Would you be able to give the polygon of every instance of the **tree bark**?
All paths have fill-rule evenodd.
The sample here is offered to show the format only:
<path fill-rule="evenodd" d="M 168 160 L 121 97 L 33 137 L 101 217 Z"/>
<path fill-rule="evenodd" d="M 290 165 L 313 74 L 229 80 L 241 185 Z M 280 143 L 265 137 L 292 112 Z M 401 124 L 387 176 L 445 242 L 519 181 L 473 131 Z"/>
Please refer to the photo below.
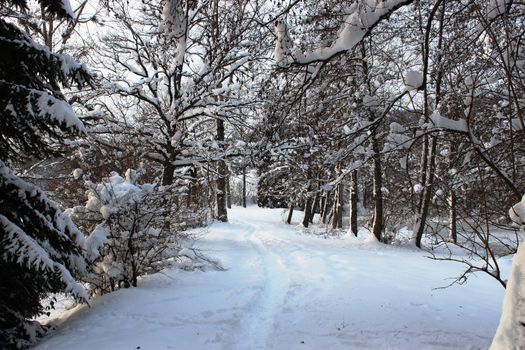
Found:
<path fill-rule="evenodd" d="M 349 227 L 350 231 L 357 237 L 358 231 L 358 225 L 357 221 L 358 217 L 357 213 L 358 197 L 358 175 L 357 170 L 353 170 L 351 174 L 350 200 Z"/>
<path fill-rule="evenodd" d="M 293 214 L 294 207 L 293 203 L 291 204 L 290 205 L 289 210 L 286 222 L 287 224 L 291 224 L 291 222 Z"/>
<path fill-rule="evenodd" d="M 343 195 L 344 187 L 342 183 L 338 183 L 336 187 L 336 192 L 334 196 L 334 200 L 332 212 L 333 212 L 332 221 L 332 229 L 335 229 L 342 228 L 342 215 L 343 199 Z"/>
<path fill-rule="evenodd" d="M 208 185 L 207 187 L 206 185 L 207 198 L 207 202 L 209 210 L 209 211 L 213 217 L 213 219 L 216 219 L 215 214 L 216 214 L 215 210 L 216 198 L 217 200 L 216 191 L 216 186 L 213 185 L 213 180 L 211 172 L 211 168 L 212 164 L 208 163 L 206 169 L 206 178 Z"/>
<path fill-rule="evenodd" d="M 373 165 L 373 188 L 374 210 L 372 229 L 372 233 L 378 241 L 382 242 L 383 230 L 383 211 L 382 178 L 381 151 L 376 128 L 372 132 L 370 139 L 371 139 L 373 155 L 372 157 Z M 366 47 L 362 42 L 361 49 L 363 60 L 363 67 L 364 77 L 369 93 L 372 94 L 372 90 L 369 77 L 369 71 L 367 61 L 365 60 L 366 54 Z M 369 121 L 372 122 L 376 119 L 375 116 L 374 110 L 370 109 L 368 112 L 369 116 Z"/>
<path fill-rule="evenodd" d="M 328 221 L 328 217 L 330 213 L 330 207 L 331 203 L 330 196 L 332 191 L 327 191 L 326 194 L 323 207 L 323 213 L 321 217 L 321 222 L 322 224 L 326 224 Z"/>
<path fill-rule="evenodd" d="M 227 194 L 226 183 L 226 179 L 228 175 L 228 170 L 224 161 L 225 160 L 219 160 L 217 163 L 218 177 L 216 182 L 217 186 L 216 198 L 217 206 L 217 219 L 222 222 L 228 222 L 227 211 L 227 199 L 226 201 Z M 223 142 L 225 138 L 224 121 L 221 119 L 217 119 L 217 138 L 216 138 L 218 142 Z"/>
<path fill-rule="evenodd" d="M 160 183 L 164 186 L 168 186 L 172 184 L 173 184 L 173 175 L 175 170 L 175 166 L 169 162 L 167 162 L 163 164 L 162 182 Z"/>
<path fill-rule="evenodd" d="M 381 156 L 379 147 L 379 143 L 374 132 L 372 136 L 373 160 L 373 186 L 374 208 L 374 214 L 372 232 L 378 241 L 382 242 L 383 222 L 383 207 L 382 184 L 382 179 Z"/>
<path fill-rule="evenodd" d="M 227 208 L 230 209 L 231 209 L 232 205 L 231 186 L 230 181 L 231 177 L 229 171 L 228 174 L 226 178 L 226 182 L 227 200 Z"/>
<path fill-rule="evenodd" d="M 197 176 L 197 172 L 195 168 L 192 168 L 191 172 L 191 178 L 190 182 L 188 186 L 188 190 L 186 202 L 187 207 L 189 208 L 191 207 L 193 203 L 193 199 L 198 196 L 197 190 L 198 186 L 197 187 L 195 183 Z"/>
<path fill-rule="evenodd" d="M 451 188 L 449 195 L 449 241 L 455 243 L 457 243 L 457 221 L 456 196 L 453 190 Z"/>
<path fill-rule="evenodd" d="M 305 203 L 304 216 L 302 223 L 302 224 L 306 229 L 309 225 L 310 221 L 309 221 L 311 213 L 312 207 L 312 198 L 310 197 L 308 197 Z"/>
<path fill-rule="evenodd" d="M 366 180 L 363 183 L 362 199 L 362 203 L 363 207 L 364 208 L 368 210 L 370 207 L 370 194 L 369 185 Z"/>
<path fill-rule="evenodd" d="M 417 247 L 421 248 L 421 242 L 428 214 L 429 209 L 435 170 L 436 137 L 431 135 L 430 139 L 425 135 L 422 156 L 422 165 L 420 171 L 420 183 L 422 190 L 418 203 L 414 220 L 413 234 L 412 239 Z M 422 45 L 422 49 L 424 57 L 423 78 L 424 90 L 423 90 L 425 122 L 428 122 L 430 113 L 429 96 L 427 77 L 429 68 L 430 44 L 430 36 L 432 20 L 441 5 L 439 21 L 438 41 L 437 45 L 438 51 L 437 56 L 435 60 L 437 69 L 436 73 L 435 90 L 435 107 L 438 108 L 441 98 L 441 84 L 443 75 L 443 71 L 440 65 L 442 60 L 441 53 L 443 38 L 444 17 L 446 1 L 439 1 L 434 3 L 434 7 L 428 19 L 424 35 L 425 39 Z"/>
<path fill-rule="evenodd" d="M 243 167 L 243 176 L 242 193 L 242 205 L 245 209 L 247 205 L 246 202 L 246 167 Z"/>
<path fill-rule="evenodd" d="M 339 203 L 339 183 L 336 187 L 336 192 L 335 190 L 334 198 L 331 211 L 332 214 L 331 219 L 331 228 L 333 229 L 337 229 L 338 216 L 339 210 L 338 211 Z"/>
<path fill-rule="evenodd" d="M 339 228 L 339 229 L 343 227 L 343 216 L 344 196 L 344 186 L 341 182 L 338 196 L 338 209 L 337 213 L 338 215 L 337 224 L 337 228 Z"/>
<path fill-rule="evenodd" d="M 324 212 L 325 205 L 326 201 L 326 191 L 321 197 L 319 202 L 320 220 L 321 224 L 323 222 Z"/>
<path fill-rule="evenodd" d="M 217 212 L 217 219 L 222 222 L 228 222 L 227 213 L 227 192 L 226 179 L 228 175 L 228 170 L 224 160 L 220 159 L 217 163 L 217 167 L 218 177 L 216 182 L 217 188 L 216 194 Z M 214 0 L 211 5 L 213 13 L 211 24 L 211 38 L 213 45 L 212 60 L 216 54 L 216 50 L 218 50 L 219 24 L 218 0 Z M 223 149 L 222 144 L 225 139 L 225 129 L 224 122 L 221 118 L 217 117 L 216 122 L 216 139 L 221 150 Z M 215 99 L 220 100 L 219 95 Z"/>
<path fill-rule="evenodd" d="M 319 191 L 318 191 L 315 196 L 314 200 L 313 201 L 312 207 L 311 214 L 309 219 L 310 223 L 313 223 L 314 218 L 318 207 L 319 207 L 319 200 L 320 194 L 319 196 Z"/>
<path fill-rule="evenodd" d="M 434 179 L 435 165 L 435 160 L 436 142 L 435 137 L 432 137 L 430 141 L 430 145 L 428 149 L 425 176 L 423 177 L 424 181 L 421 185 L 423 187 L 420 198 L 415 220 L 413 235 L 416 247 L 421 248 L 421 242 L 425 227 L 428 215 L 432 190 L 432 184 Z"/>

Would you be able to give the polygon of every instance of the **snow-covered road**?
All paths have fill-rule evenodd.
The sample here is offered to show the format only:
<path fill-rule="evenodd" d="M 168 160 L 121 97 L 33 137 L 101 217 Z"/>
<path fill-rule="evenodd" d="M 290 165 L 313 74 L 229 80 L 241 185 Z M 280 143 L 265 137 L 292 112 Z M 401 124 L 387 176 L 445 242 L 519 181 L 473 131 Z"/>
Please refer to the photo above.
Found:
<path fill-rule="evenodd" d="M 220 260 L 226 271 L 170 271 L 143 279 L 138 288 L 123 290 L 94 300 L 90 308 L 83 306 L 64 313 L 57 331 L 39 344 L 35 349 L 152 349 L 331 349 L 487 349 L 499 320 L 503 289 L 494 281 L 482 275 L 471 278 L 466 285 L 437 289 L 451 282 L 447 279 L 457 275 L 462 270 L 458 264 L 429 260 L 423 252 L 407 247 L 392 247 L 346 237 L 334 239 L 303 235 L 298 227 L 282 224 L 282 210 L 252 208 L 234 208 L 229 214 L 231 223 L 215 223 L 197 244 L 209 255 Z"/>

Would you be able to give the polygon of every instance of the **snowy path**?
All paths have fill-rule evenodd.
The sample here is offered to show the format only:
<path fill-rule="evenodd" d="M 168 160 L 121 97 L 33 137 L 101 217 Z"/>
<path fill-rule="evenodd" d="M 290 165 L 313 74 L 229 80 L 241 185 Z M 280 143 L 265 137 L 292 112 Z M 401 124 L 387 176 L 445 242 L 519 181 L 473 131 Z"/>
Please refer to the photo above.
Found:
<path fill-rule="evenodd" d="M 210 255 L 220 260 L 227 271 L 172 271 L 145 278 L 138 288 L 119 291 L 94 300 L 91 308 L 81 307 L 64 313 L 57 331 L 38 345 L 35 349 L 98 349 L 179 349 L 184 350 L 313 349 L 487 349 L 498 322 L 503 291 L 497 283 L 482 275 L 471 278 L 467 284 L 446 289 L 434 289 L 450 283 L 447 279 L 458 274 L 462 267 L 452 263 L 431 261 L 422 252 L 409 248 L 384 246 L 350 238 L 328 239 L 303 235 L 297 227 L 282 224 L 281 210 L 235 208 L 229 213 L 231 224 L 215 223 L 197 244 Z"/>
<path fill-rule="evenodd" d="M 289 278 L 287 269 L 281 257 L 271 252 L 265 244 L 255 236 L 248 238 L 254 249 L 260 257 L 264 271 L 264 284 L 247 311 L 242 316 L 239 322 L 239 327 L 232 332 L 232 340 L 227 348 L 234 349 L 266 349 L 268 340 L 272 333 L 278 312 L 281 310 L 288 290 Z M 255 230 L 254 234 L 258 234 Z"/>

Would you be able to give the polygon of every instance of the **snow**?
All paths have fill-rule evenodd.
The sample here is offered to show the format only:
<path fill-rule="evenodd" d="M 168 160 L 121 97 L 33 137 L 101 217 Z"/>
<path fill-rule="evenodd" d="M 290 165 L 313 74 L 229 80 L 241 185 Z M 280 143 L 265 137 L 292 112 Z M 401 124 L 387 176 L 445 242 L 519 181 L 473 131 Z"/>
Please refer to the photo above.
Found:
<path fill-rule="evenodd" d="M 392 122 L 391 124 L 390 122 L 390 132 L 395 133 L 403 133 L 405 132 L 405 128 L 400 124 L 396 122 Z"/>
<path fill-rule="evenodd" d="M 21 265 L 26 265 L 28 269 L 43 270 L 47 270 L 51 273 L 56 273 L 64 283 L 65 287 L 65 291 L 85 300 L 88 300 L 88 295 L 86 290 L 81 284 L 77 283 L 65 266 L 53 260 L 45 249 L 34 239 L 17 226 L 6 217 L 0 214 L 0 225 L 2 225 L 2 231 L 6 233 L 5 238 L 6 243 L 4 250 L 3 260 L 9 260 L 11 256 L 17 257 L 17 263 Z"/>
<path fill-rule="evenodd" d="M 38 97 L 37 103 L 39 111 L 39 117 L 43 118 L 48 117 L 64 125 L 69 128 L 74 132 L 77 131 L 83 133 L 87 132 L 86 131 L 85 127 L 80 119 L 76 115 L 72 108 L 66 101 L 60 100 L 52 96 L 52 95 L 35 90 L 32 91 L 36 94 L 41 96 Z"/>
<path fill-rule="evenodd" d="M 363 98 L 363 105 L 366 107 L 371 108 L 380 106 L 380 104 L 379 99 L 375 96 L 371 96 L 367 94 Z"/>
<path fill-rule="evenodd" d="M 406 89 L 407 91 L 416 90 L 420 88 L 423 84 L 424 79 L 423 74 L 419 71 L 415 71 L 411 70 L 406 73 L 405 80 Z"/>
<path fill-rule="evenodd" d="M 525 344 L 525 328 L 523 323 L 525 319 L 525 313 L 524 309 L 525 301 L 525 249 L 522 243 L 518 248 L 517 252 L 513 258 L 512 266 L 507 285 L 503 305 L 503 309 L 500 322 L 495 336 L 490 348 L 491 350 L 522 349 Z M 508 211 L 513 221 L 521 225 L 525 224 L 525 194 L 519 203 L 516 204 Z"/>
<path fill-rule="evenodd" d="M 96 260 L 100 255 L 100 250 L 106 242 L 110 234 L 107 228 L 102 225 L 98 224 L 95 228 L 90 234 L 87 239 L 87 252 L 92 261 Z"/>
<path fill-rule="evenodd" d="M 493 19 L 499 15 L 503 14 L 506 12 L 506 8 L 510 0 L 489 0 L 488 8 L 487 11 L 487 15 L 489 19 Z"/>
<path fill-rule="evenodd" d="M 500 324 L 498 327 L 495 337 L 491 345 L 490 350 L 519 349 L 523 347 L 517 347 L 518 344 L 525 345 L 525 328 L 523 325 L 524 314 L 523 307 L 525 304 L 525 283 L 523 283 L 525 276 L 525 248 L 521 244 L 516 254 L 513 259 L 513 263 L 508 282 L 503 304 L 503 309 Z"/>
<path fill-rule="evenodd" d="M 307 232 L 295 225 L 302 218 L 296 212 L 294 225 L 283 224 L 284 210 L 234 207 L 229 213 L 230 223 L 215 223 L 199 238 L 198 245 L 208 255 L 219 260 L 226 270 L 192 271 L 170 270 L 141 279 L 138 288 L 124 289 L 92 300 L 91 307 L 81 306 L 65 312 L 53 321 L 58 323 L 58 329 L 34 348 L 39 350 L 96 349 L 292 349 L 487 349 L 496 328 L 503 291 L 499 284 L 483 274 L 477 274 L 464 285 L 441 289 L 435 289 L 450 284 L 448 279 L 461 273 L 462 265 L 428 259 L 425 253 L 410 247 L 384 245 L 368 240 L 369 233 L 361 230 L 357 239 L 349 235 L 333 238 L 301 234 Z"/>
<path fill-rule="evenodd" d="M 513 206 L 509 211 L 509 215 L 512 220 L 513 221 L 520 225 L 521 225 L 525 224 L 525 196 L 523 196 L 522 200 L 518 203 Z"/>
<path fill-rule="evenodd" d="M 290 62 L 288 62 L 290 51 L 292 48 L 292 42 L 288 34 L 286 22 L 282 20 L 275 21 L 275 27 L 276 43 L 274 51 L 274 57 L 277 65 L 281 66 L 285 66 Z"/>
<path fill-rule="evenodd" d="M 98 211 L 100 210 L 102 205 L 98 197 L 94 191 L 88 191 L 88 199 L 86 205 L 85 204 L 86 209 L 90 210 L 91 211 Z"/>
<path fill-rule="evenodd" d="M 411 2 L 411 0 L 380 0 L 376 1 L 369 1 L 366 6 L 359 6 L 355 3 L 351 6 L 350 11 L 339 31 L 338 37 L 330 47 L 322 47 L 303 53 L 296 50 L 293 54 L 294 60 L 298 63 L 303 64 L 307 64 L 319 61 L 327 60 L 339 53 L 352 50 L 365 36 L 372 28 L 398 8 Z"/>
<path fill-rule="evenodd" d="M 73 178 L 77 180 L 81 178 L 83 174 L 83 170 L 79 168 L 75 169 L 74 169 L 72 173 Z"/>
<path fill-rule="evenodd" d="M 525 124 L 522 119 L 518 118 L 515 118 L 511 120 L 512 128 L 515 131 L 521 131 L 525 129 Z"/>
<path fill-rule="evenodd" d="M 458 120 L 454 120 L 444 117 L 436 110 L 431 114 L 430 118 L 432 122 L 436 127 L 453 131 L 456 131 L 464 133 L 468 133 L 469 129 L 466 120 L 462 119 Z"/>
<path fill-rule="evenodd" d="M 61 6 L 69 18 L 73 19 L 75 16 L 70 3 L 69 0 L 60 0 Z"/>
<path fill-rule="evenodd" d="M 36 210 L 35 214 L 47 228 L 53 231 L 62 239 L 71 240 L 75 242 L 80 248 L 84 248 L 86 243 L 83 235 L 68 216 L 64 215 L 59 209 L 58 204 L 50 200 L 45 193 L 36 186 L 23 180 L 17 176 L 0 160 L 0 184 L 6 186 L 10 185 L 18 189 L 18 196 L 21 204 L 29 208 L 33 208 L 36 203 L 41 208 L 55 213 L 52 218 L 48 215 L 44 215 L 40 212 Z M 21 249 L 27 253 L 34 254 L 40 252 L 40 248 L 49 246 L 46 236 L 37 242 L 19 227 L 16 222 L 11 222 L 7 217 L 1 216 L 5 219 L 2 223 L 6 233 L 11 239 L 18 238 L 20 242 L 10 241 L 14 253 L 17 249 Z M 84 271 L 85 267 L 85 262 L 81 259 L 77 259 L 77 256 L 71 255 L 69 257 L 72 266 L 80 271 Z M 40 257 L 36 260 L 32 257 L 17 253 L 20 259 L 28 258 L 36 262 L 36 267 L 49 259 L 48 255 Z M 5 254 L 10 254 L 9 250 L 6 245 Z M 33 249 L 34 243 L 40 247 Z M 70 289 L 76 289 L 76 287 Z"/>
<path fill-rule="evenodd" d="M 187 49 L 187 37 L 188 23 L 186 10 L 182 1 L 178 0 L 169 0 L 164 3 L 162 14 L 163 23 L 160 29 L 165 32 L 170 39 L 174 40 L 176 47 L 176 52 L 173 59 L 174 65 L 175 67 L 179 67 L 183 65 Z"/>

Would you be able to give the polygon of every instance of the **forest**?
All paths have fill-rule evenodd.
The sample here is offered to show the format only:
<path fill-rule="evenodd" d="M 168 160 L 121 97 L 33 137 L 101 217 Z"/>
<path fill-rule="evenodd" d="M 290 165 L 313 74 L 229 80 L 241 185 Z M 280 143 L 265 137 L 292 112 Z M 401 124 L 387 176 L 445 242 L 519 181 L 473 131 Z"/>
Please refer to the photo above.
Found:
<path fill-rule="evenodd" d="M 238 314 L 239 322 L 251 325 L 219 347 L 235 349 L 300 348 L 305 342 L 289 345 L 272 338 L 282 326 L 276 314 L 286 309 L 291 288 L 303 283 L 322 288 L 322 264 L 335 264 L 349 242 L 354 253 L 373 263 L 376 254 L 394 254 L 392 260 L 414 257 L 421 267 L 442 266 L 452 273 L 445 284 L 452 289 L 479 278 L 504 297 L 500 325 L 472 348 L 525 349 L 525 250 L 520 248 L 525 220 L 525 2 L 513 0 L 0 0 L 0 349 L 28 349 L 57 328 L 38 320 L 52 313 L 63 295 L 76 305 L 97 305 L 97 301 L 147 284 L 150 278 L 175 271 L 199 271 L 221 284 L 221 278 L 251 259 L 238 255 L 245 248 L 257 253 L 266 281 L 250 316 Z M 468 348 L 465 343 L 446 346 L 413 343 L 393 349 Z M 214 256 L 219 238 L 228 240 L 232 255 Z M 289 269 L 311 268 L 312 280 L 284 272 Z M 333 347 L 354 349 L 383 348 L 385 344 L 374 343 Z M 283 259 L 293 257 L 293 246 L 312 264 Z M 185 335 L 186 349 L 211 349 L 210 345 L 195 345 Z M 314 264 L 323 250 L 334 259 Z M 342 279 L 353 274 L 348 266 L 339 270 Z M 379 282 L 370 286 L 373 295 L 383 287 Z M 329 345 L 317 339 L 311 349 Z M 468 292 L 453 289 L 460 299 Z M 326 276 L 337 276 L 327 266 Z M 114 344 L 105 348 L 130 348 Z"/>

